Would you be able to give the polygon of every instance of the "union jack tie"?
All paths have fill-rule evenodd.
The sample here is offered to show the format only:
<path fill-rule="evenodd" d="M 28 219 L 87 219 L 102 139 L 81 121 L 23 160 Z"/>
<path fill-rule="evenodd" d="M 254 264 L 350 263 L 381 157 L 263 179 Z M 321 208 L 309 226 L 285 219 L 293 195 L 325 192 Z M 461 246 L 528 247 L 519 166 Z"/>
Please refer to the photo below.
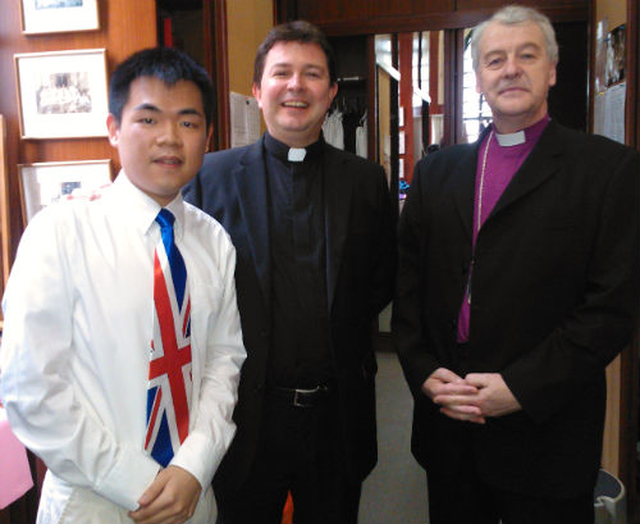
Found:
<path fill-rule="evenodd" d="M 187 283 L 187 274 L 183 258 L 175 243 L 173 225 L 175 218 L 169 210 L 162 208 L 155 220 L 160 225 L 162 238 L 155 249 L 154 258 L 154 315 L 153 338 L 151 342 L 147 401 L 145 449 L 163 468 L 167 466 L 188 434 L 189 426 L 189 408 L 191 401 L 190 299 Z"/>

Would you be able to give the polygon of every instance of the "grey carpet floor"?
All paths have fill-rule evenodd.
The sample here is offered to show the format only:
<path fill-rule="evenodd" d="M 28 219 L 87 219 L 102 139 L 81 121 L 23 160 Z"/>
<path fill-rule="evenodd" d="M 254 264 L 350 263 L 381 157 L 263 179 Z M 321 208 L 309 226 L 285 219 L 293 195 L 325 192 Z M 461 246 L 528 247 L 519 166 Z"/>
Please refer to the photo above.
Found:
<path fill-rule="evenodd" d="M 395 353 L 381 351 L 377 356 L 379 369 L 376 380 L 378 432 L 378 464 L 364 483 L 359 513 L 359 524 L 427 524 L 427 496 L 425 471 L 417 464 L 410 451 L 410 438 L 413 402 Z"/>

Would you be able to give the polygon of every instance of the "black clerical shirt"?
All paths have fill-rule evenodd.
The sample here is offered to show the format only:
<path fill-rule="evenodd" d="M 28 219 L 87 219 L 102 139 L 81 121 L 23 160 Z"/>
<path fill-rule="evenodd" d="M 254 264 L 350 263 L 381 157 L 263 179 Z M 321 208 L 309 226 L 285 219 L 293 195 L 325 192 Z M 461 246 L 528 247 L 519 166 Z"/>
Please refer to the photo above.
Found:
<path fill-rule="evenodd" d="M 271 248 L 272 286 L 272 335 L 268 369 L 268 383 L 272 386 L 305 388 L 330 383 L 332 374 L 329 344 L 329 321 L 327 300 L 325 216 L 323 190 L 323 138 L 307 147 L 303 162 L 288 161 L 289 147 L 267 134 L 264 139 L 269 198 L 269 221 Z"/>

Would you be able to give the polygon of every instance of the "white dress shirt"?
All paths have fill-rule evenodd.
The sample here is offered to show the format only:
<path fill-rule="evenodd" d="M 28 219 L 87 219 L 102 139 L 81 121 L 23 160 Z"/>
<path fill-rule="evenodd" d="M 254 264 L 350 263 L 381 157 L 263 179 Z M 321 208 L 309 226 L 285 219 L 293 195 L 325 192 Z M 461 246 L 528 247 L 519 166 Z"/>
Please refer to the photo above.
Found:
<path fill-rule="evenodd" d="M 5 323 L 0 358 L 2 396 L 14 434 L 49 467 L 41 500 L 38 523 L 131 522 L 126 511 L 138 509 L 138 499 L 154 479 L 160 467 L 144 450 L 149 351 L 153 322 L 153 252 L 160 238 L 160 227 L 154 220 L 161 207 L 122 174 L 97 200 L 74 200 L 48 207 L 36 215 L 24 232 L 3 301 Z M 215 503 L 209 486 L 236 430 L 231 416 L 236 402 L 240 368 L 246 355 L 242 342 L 234 279 L 235 251 L 225 231 L 216 221 L 177 197 L 166 207 L 175 215 L 175 238 L 186 264 L 192 306 L 191 331 L 193 388 L 189 434 L 170 463 L 193 473 L 204 489 L 192 522 L 215 522 Z"/>

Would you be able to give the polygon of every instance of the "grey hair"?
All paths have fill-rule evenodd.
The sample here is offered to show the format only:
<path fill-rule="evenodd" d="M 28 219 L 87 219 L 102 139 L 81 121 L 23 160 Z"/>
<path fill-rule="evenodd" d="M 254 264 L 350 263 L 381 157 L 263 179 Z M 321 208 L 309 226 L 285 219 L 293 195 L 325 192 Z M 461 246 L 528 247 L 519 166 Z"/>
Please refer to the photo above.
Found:
<path fill-rule="evenodd" d="M 492 15 L 492 17 L 476 26 L 472 31 L 471 40 L 471 51 L 474 71 L 478 71 L 479 59 L 479 45 L 485 30 L 490 24 L 495 23 L 506 25 L 517 25 L 529 22 L 536 23 L 541 30 L 545 40 L 545 45 L 547 56 L 552 62 L 557 63 L 559 59 L 559 51 L 554 29 L 548 17 L 535 9 L 518 5 L 510 5 L 500 9 Z"/>

